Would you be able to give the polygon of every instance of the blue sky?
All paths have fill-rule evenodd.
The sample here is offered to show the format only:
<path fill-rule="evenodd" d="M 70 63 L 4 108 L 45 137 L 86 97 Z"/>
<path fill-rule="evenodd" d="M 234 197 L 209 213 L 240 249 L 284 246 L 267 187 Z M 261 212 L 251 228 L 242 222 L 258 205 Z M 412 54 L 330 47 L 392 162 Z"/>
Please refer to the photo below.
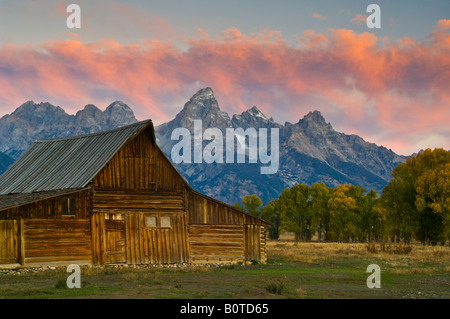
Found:
<path fill-rule="evenodd" d="M 369 1 L 347 0 L 337 1 L 259 0 L 229 1 L 199 0 L 192 1 L 180 0 L 150 1 L 137 0 L 119 1 L 96 0 L 96 1 L 4 0 L 0 3 L 0 43 L 38 43 L 50 39 L 63 39 L 68 37 L 65 22 L 66 15 L 60 14 L 69 3 L 79 4 L 82 10 L 82 29 L 73 31 L 85 42 L 96 41 L 102 38 L 113 38 L 122 44 L 139 43 L 142 39 L 155 38 L 161 40 L 177 41 L 179 37 L 187 38 L 196 37 L 198 28 L 205 30 L 211 38 L 217 38 L 222 30 L 235 27 L 245 34 L 257 33 L 265 29 L 281 31 L 284 40 L 292 43 L 296 41 L 296 36 L 303 34 L 304 30 L 311 29 L 323 33 L 327 28 L 352 29 L 358 32 L 369 31 L 380 37 L 387 36 L 393 39 L 408 37 L 421 38 L 428 35 L 436 21 L 448 18 L 450 13 L 450 1 Z M 382 16 L 382 28 L 369 30 L 364 24 L 356 25 L 349 20 L 358 14 L 366 15 L 366 7 L 372 3 L 380 4 Z M 173 33 L 161 29 L 156 19 L 164 21 Z M 131 16 L 122 10 L 120 6 L 132 8 L 131 14 L 139 12 L 140 16 Z M 323 19 L 312 17 L 318 13 Z"/>

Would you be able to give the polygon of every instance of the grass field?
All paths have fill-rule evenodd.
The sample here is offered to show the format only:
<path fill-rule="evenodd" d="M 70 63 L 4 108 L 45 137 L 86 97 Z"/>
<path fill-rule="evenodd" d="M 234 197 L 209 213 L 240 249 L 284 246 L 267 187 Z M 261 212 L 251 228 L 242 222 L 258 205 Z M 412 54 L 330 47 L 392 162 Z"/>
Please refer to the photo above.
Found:
<path fill-rule="evenodd" d="M 65 285 L 68 274 L 65 267 L 49 270 L 13 272 L 0 271 L 0 298 L 12 299 L 27 298 L 132 298 L 198 299 L 203 298 L 215 299 L 222 298 L 233 299 L 256 298 L 260 299 L 271 298 L 312 298 L 316 299 L 349 298 L 353 299 L 390 298 L 425 298 L 450 299 L 450 246 L 426 246 L 412 244 L 408 247 L 395 245 L 384 247 L 379 246 L 372 247 L 372 253 L 367 249 L 366 244 L 336 243 L 298 243 L 290 241 L 269 241 L 267 245 L 268 260 L 267 264 L 232 265 L 208 267 L 202 266 L 136 268 L 132 267 L 89 267 L 85 266 L 81 268 L 81 289 L 70 289 Z M 369 289 L 366 284 L 367 276 L 366 269 L 369 264 L 378 264 L 381 270 L 381 288 Z"/>

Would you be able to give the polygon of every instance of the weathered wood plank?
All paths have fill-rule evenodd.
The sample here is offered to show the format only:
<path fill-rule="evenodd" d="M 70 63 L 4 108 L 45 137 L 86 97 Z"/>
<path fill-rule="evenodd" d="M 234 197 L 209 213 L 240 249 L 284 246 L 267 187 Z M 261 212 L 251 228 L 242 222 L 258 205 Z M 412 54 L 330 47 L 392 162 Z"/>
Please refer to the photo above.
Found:
<path fill-rule="evenodd" d="M 233 260 L 236 261 L 244 261 L 244 240 L 243 227 L 238 225 L 189 225 L 189 243 L 190 257 L 192 262 L 220 262 Z"/>
<path fill-rule="evenodd" d="M 0 264 L 5 264 L 18 263 L 19 261 L 20 237 L 18 233 L 19 229 L 19 221 L 15 220 L 0 220 Z"/>
<path fill-rule="evenodd" d="M 92 248 L 91 221 L 88 219 L 81 220 L 73 219 L 69 220 L 63 219 L 56 219 L 52 220 L 46 219 L 23 220 L 23 239 L 24 245 L 23 249 L 25 253 L 23 259 L 25 264 L 32 258 L 43 258 L 49 260 L 60 261 L 68 257 L 72 260 L 76 259 L 83 260 L 92 260 Z"/>
<path fill-rule="evenodd" d="M 13 207 L 1 211 L 2 219 L 14 219 L 19 220 L 20 218 L 27 219 L 63 219 L 67 217 L 61 215 L 61 199 L 69 197 L 74 199 L 76 204 L 76 215 L 71 219 L 84 219 L 89 218 L 90 212 L 88 203 L 89 197 L 89 190 L 83 190 L 79 191 L 73 191 L 69 194 L 59 195 L 52 195 L 52 192 L 48 192 L 47 198 L 34 201 L 30 203 L 21 205 L 18 207 Z M 37 194 L 16 194 L 17 200 L 26 200 L 28 197 L 31 200 L 37 196 Z M 54 194 L 60 193 L 63 191 L 55 191 Z"/>

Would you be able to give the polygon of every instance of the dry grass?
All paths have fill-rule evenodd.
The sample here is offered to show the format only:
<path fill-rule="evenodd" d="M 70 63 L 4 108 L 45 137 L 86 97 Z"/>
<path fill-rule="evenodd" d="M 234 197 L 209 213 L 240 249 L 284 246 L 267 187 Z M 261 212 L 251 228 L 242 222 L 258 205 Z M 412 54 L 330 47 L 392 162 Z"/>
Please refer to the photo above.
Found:
<path fill-rule="evenodd" d="M 298 261 L 308 263 L 316 263 L 327 260 L 344 256 L 351 257 L 356 257 L 364 255 L 370 255 L 364 245 L 365 244 L 356 244 L 348 243 L 344 244 L 340 243 L 310 243 L 286 241 L 268 241 L 267 246 L 268 258 L 275 259 L 287 259 L 293 261 Z"/>
<path fill-rule="evenodd" d="M 450 246 L 426 246 L 419 244 L 412 244 L 408 245 L 402 244 L 375 244 L 373 249 L 369 249 L 367 244 L 363 243 L 328 243 L 306 242 L 297 242 L 285 239 L 292 239 L 284 235 L 283 240 L 267 242 L 267 251 L 269 259 L 283 259 L 306 263 L 320 263 L 332 261 L 341 258 L 361 258 L 382 261 L 388 265 L 393 266 L 405 266 L 422 265 L 423 263 L 445 265 L 450 263 Z M 425 273 L 430 271 L 423 269 L 417 271 Z"/>

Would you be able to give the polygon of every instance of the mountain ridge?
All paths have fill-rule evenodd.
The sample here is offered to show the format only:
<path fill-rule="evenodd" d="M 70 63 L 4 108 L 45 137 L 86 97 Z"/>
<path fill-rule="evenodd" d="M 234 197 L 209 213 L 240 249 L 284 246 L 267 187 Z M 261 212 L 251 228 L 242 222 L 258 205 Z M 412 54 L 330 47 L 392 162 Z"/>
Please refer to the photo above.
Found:
<path fill-rule="evenodd" d="M 47 102 L 36 103 L 33 101 L 27 101 L 10 114 L 5 115 L 0 118 L 0 151 L 16 160 L 35 140 L 43 139 L 67 137 L 93 133 L 116 128 L 124 125 L 131 124 L 137 121 L 131 108 L 121 101 L 112 102 L 103 112 L 92 104 L 88 104 L 74 115 L 67 114 L 61 107 L 53 105 Z"/>
<path fill-rule="evenodd" d="M 311 111 L 296 123 L 279 124 L 266 116 L 255 106 L 237 115 L 230 116 L 219 108 L 211 87 L 197 92 L 184 106 L 174 119 L 155 128 L 158 144 L 169 158 L 173 145 L 178 142 L 170 139 L 170 131 L 177 127 L 186 127 L 193 135 L 193 123 L 195 119 L 202 120 L 203 128 L 217 127 L 224 133 L 226 128 L 278 128 L 280 137 L 280 167 L 276 174 L 263 176 L 259 172 L 259 164 L 223 164 L 187 163 L 175 164 L 176 167 L 194 188 L 205 192 L 209 195 L 230 203 L 238 201 L 247 193 L 255 193 L 265 201 L 277 198 L 283 189 L 299 183 L 311 184 L 317 182 L 324 182 L 329 186 L 336 186 L 342 183 L 356 184 L 365 187 L 366 191 L 373 189 L 380 193 L 391 177 L 392 170 L 397 164 L 405 161 L 406 157 L 398 155 L 384 147 L 368 142 L 356 135 L 350 135 L 335 131 L 331 124 L 326 121 L 319 110 Z M 215 117 L 212 110 L 221 110 Z"/>
<path fill-rule="evenodd" d="M 279 170 L 274 174 L 268 175 L 260 174 L 261 163 L 254 164 L 246 163 L 209 164 L 204 163 L 182 163 L 174 165 L 187 180 L 195 190 L 230 204 L 240 200 L 245 194 L 256 194 L 265 202 L 277 198 L 283 189 L 299 183 L 312 184 L 320 181 L 332 187 L 342 184 L 353 184 L 362 186 L 368 191 L 374 188 L 379 194 L 391 177 L 392 170 L 397 164 L 405 161 L 407 157 L 398 155 L 384 147 L 366 141 L 357 135 L 350 135 L 336 131 L 317 110 L 309 112 L 295 123 L 279 124 L 259 110 L 255 105 L 240 114 L 229 115 L 221 109 L 212 89 L 208 87 L 197 91 L 184 105 L 180 112 L 171 120 L 155 127 L 155 134 L 159 147 L 171 159 L 171 149 L 178 141 L 171 140 L 171 133 L 175 128 L 184 127 L 193 133 L 193 120 L 202 120 L 203 130 L 211 127 L 218 128 L 224 133 L 227 128 L 258 128 L 279 129 Z M 92 104 L 88 104 L 74 115 L 69 115 L 60 106 L 54 106 L 47 102 L 39 103 L 27 101 L 10 114 L 0 118 L 0 151 L 15 159 L 37 139 L 57 138 L 98 132 L 137 122 L 131 107 L 120 101 L 114 101 L 103 112 Z"/>

